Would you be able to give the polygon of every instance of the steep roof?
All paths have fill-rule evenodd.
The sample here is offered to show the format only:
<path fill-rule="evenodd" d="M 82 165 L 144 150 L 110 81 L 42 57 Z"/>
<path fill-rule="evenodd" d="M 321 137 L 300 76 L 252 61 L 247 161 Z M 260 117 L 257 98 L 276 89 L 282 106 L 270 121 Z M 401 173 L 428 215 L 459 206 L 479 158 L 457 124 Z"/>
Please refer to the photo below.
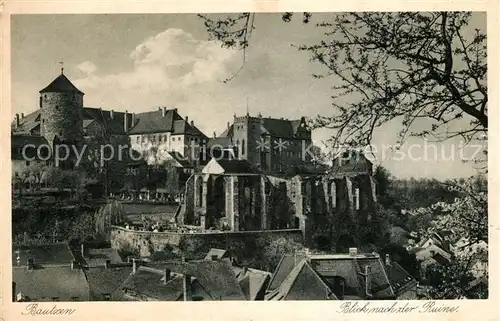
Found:
<path fill-rule="evenodd" d="M 157 300 L 166 301 L 175 301 L 179 298 L 183 291 L 183 281 L 182 277 L 175 277 L 166 283 L 163 282 L 164 273 L 162 270 L 144 266 L 140 266 L 137 270 L 135 274 L 131 274 L 119 288 L 122 289 L 126 288 L 135 291 L 139 296 L 143 295 Z M 121 291 L 118 291 L 113 294 L 113 300 L 117 300 L 119 301 L 126 300 Z"/>
<path fill-rule="evenodd" d="M 379 256 L 370 256 L 366 255 L 353 257 L 339 256 L 313 256 L 311 258 L 311 266 L 323 277 L 332 277 L 339 276 L 345 279 L 346 295 L 358 295 L 362 297 L 366 297 L 365 289 L 366 285 L 365 278 L 363 274 L 366 266 L 370 266 L 370 280 L 371 278 L 370 291 L 374 298 L 392 298 L 394 294 L 385 270 Z"/>
<path fill-rule="evenodd" d="M 297 264 L 305 257 L 304 253 L 297 252 L 297 253 L 288 254 L 284 254 L 281 259 L 272 276 L 268 289 L 271 291 L 279 287 L 280 285 Z"/>
<path fill-rule="evenodd" d="M 26 266 L 28 258 L 32 258 L 35 265 L 41 265 L 45 266 L 52 265 L 59 265 L 64 264 L 69 266 L 75 259 L 69 247 L 66 243 L 56 243 L 52 244 L 31 245 L 25 246 L 14 246 L 12 252 L 12 261 L 14 266 Z M 20 264 L 17 265 L 17 259 L 18 255 Z"/>
<path fill-rule="evenodd" d="M 192 135 L 205 136 L 197 127 L 196 128 L 192 122 L 191 124 L 186 121 L 182 119 L 180 120 L 175 120 L 173 124 L 173 127 L 172 134 L 176 135 L 179 134 L 188 134 Z"/>
<path fill-rule="evenodd" d="M 337 299 L 337 298 L 331 289 L 324 281 L 318 273 L 314 270 L 306 259 L 302 259 L 292 270 L 281 283 L 278 288 L 265 297 L 269 300 L 288 300 L 286 299 L 295 300 L 326 300 Z"/>
<path fill-rule="evenodd" d="M 16 294 L 21 292 L 31 300 L 44 301 L 51 301 L 55 300 L 64 301 L 89 301 L 89 287 L 82 269 L 73 269 L 69 266 L 50 266 L 38 269 L 30 270 L 20 267 L 13 267 L 13 280 L 16 284 Z"/>
<path fill-rule="evenodd" d="M 397 295 L 405 290 L 409 285 L 415 285 L 417 281 L 400 265 L 396 262 L 392 262 L 391 264 L 385 266 L 386 273 L 393 289 L 396 294 Z"/>
<path fill-rule="evenodd" d="M 233 270 L 238 280 L 240 286 L 247 300 L 263 300 L 268 285 L 271 278 L 271 273 L 265 271 L 249 268 L 244 268 L 237 266 L 233 266 Z"/>
<path fill-rule="evenodd" d="M 162 110 L 158 110 L 149 112 L 140 113 L 136 115 L 137 123 L 129 132 L 129 134 L 141 134 L 152 133 L 169 132 L 173 132 L 174 126 L 174 121 L 178 120 L 182 120 L 181 116 L 177 113 L 175 109 L 166 109 L 164 116 Z"/>
<path fill-rule="evenodd" d="M 106 269 L 104 266 L 85 269 L 83 270 L 87 278 L 91 295 L 93 300 L 104 300 L 108 299 L 107 296 L 112 297 L 116 294 L 114 293 L 119 290 L 120 286 L 130 275 L 132 271 L 132 266 L 130 265 L 120 264 Z"/>
<path fill-rule="evenodd" d="M 167 152 L 167 153 L 169 156 L 169 157 L 176 161 L 181 168 L 192 168 L 194 167 L 189 160 L 186 159 L 183 155 L 176 151 Z"/>
<path fill-rule="evenodd" d="M 82 92 L 72 84 L 70 80 L 63 74 L 61 74 L 56 78 L 46 87 L 40 91 L 40 93 L 53 92 L 59 93 L 66 92 L 73 92 L 78 93 L 83 95 L 83 92 Z"/>
<path fill-rule="evenodd" d="M 214 300 L 246 300 L 245 296 L 237 280 L 230 262 L 226 260 L 208 261 L 210 260 L 197 260 L 199 261 L 181 262 L 169 262 L 162 265 L 174 272 L 182 274 L 186 274 L 194 277 Z"/>
<path fill-rule="evenodd" d="M 218 159 L 213 158 L 209 162 L 202 170 L 203 173 L 220 174 L 258 174 L 259 172 L 251 163 L 246 160 L 224 159 Z"/>
<path fill-rule="evenodd" d="M 217 147 L 222 148 L 228 148 L 233 147 L 231 137 L 216 137 L 214 138 L 209 138 L 207 144 L 207 148 Z"/>

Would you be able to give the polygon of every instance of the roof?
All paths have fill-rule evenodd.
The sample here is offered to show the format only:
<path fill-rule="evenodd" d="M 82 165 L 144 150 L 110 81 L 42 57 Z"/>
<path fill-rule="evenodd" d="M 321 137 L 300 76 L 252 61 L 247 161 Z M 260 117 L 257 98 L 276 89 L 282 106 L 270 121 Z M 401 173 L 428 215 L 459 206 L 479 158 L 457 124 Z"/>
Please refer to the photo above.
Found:
<path fill-rule="evenodd" d="M 118 288 L 122 289 L 126 288 L 134 291 L 139 295 L 163 301 L 175 301 L 179 298 L 183 291 L 183 277 L 175 277 L 166 283 L 163 282 L 164 274 L 163 270 L 142 266 L 140 266 L 137 270 L 135 274 L 130 274 L 123 284 Z M 112 295 L 113 300 L 119 300 L 117 301 L 125 300 L 122 291 L 118 291 Z"/>
<path fill-rule="evenodd" d="M 196 261 L 173 263 L 166 263 L 165 266 L 175 272 L 189 275 L 195 278 L 209 294 L 214 300 L 244 300 L 246 299 L 237 280 L 230 262 L 226 260 L 209 261 L 207 260 Z"/>
<path fill-rule="evenodd" d="M 91 295 L 93 300 L 104 300 L 107 295 L 112 296 L 130 275 L 132 271 L 132 266 L 122 264 L 117 266 L 113 266 L 107 269 L 103 266 L 99 267 L 94 267 L 85 269 L 84 272 L 87 278 Z"/>
<path fill-rule="evenodd" d="M 234 147 L 232 143 L 231 137 L 217 137 L 213 138 L 209 138 L 207 144 L 207 148 L 217 147 L 225 149 L 229 148 Z"/>
<path fill-rule="evenodd" d="M 259 120 L 261 123 L 261 133 L 269 134 L 274 137 L 287 138 L 294 138 L 299 130 L 301 122 L 305 124 L 305 120 L 304 118 L 296 120 L 280 119 L 275 118 L 253 117 L 248 117 L 254 120 Z M 223 137 L 232 137 L 234 130 L 234 124 L 228 127 L 220 136 Z"/>
<path fill-rule="evenodd" d="M 240 286 L 247 300 L 263 300 L 264 298 L 265 291 L 271 278 L 271 273 L 265 271 L 249 268 L 244 268 L 237 266 L 233 266 L 233 270 L 238 280 Z"/>
<path fill-rule="evenodd" d="M 41 265 L 45 266 L 52 265 L 59 265 L 64 264 L 69 266 L 75 259 L 69 247 L 66 243 L 57 243 L 53 244 L 32 245 L 24 246 L 14 246 L 12 252 L 12 261 L 14 266 L 26 266 L 28 258 L 32 258 L 35 265 Z M 17 265 L 17 259 L 18 255 L 20 264 Z"/>
<path fill-rule="evenodd" d="M 110 133 L 117 134 L 124 134 L 125 132 L 124 127 L 125 115 L 127 116 L 127 120 L 128 124 L 132 124 L 132 113 L 108 110 L 103 110 L 102 108 L 84 107 L 82 115 L 83 119 L 83 128 L 87 128 L 93 121 L 95 121 L 106 128 Z"/>
<path fill-rule="evenodd" d="M 217 258 L 218 260 L 229 256 L 228 251 L 222 249 L 212 248 L 211 248 L 204 258 L 206 260 L 212 260 L 212 256 L 217 256 Z"/>
<path fill-rule="evenodd" d="M 181 116 L 177 113 L 175 109 L 166 109 L 164 117 L 161 109 L 155 111 L 140 113 L 136 115 L 137 124 L 129 131 L 129 134 L 139 134 L 152 133 L 169 132 L 173 132 L 174 126 L 174 121 L 178 120 L 182 120 Z"/>
<path fill-rule="evenodd" d="M 21 292 L 31 300 L 44 301 L 51 301 L 55 300 L 64 301 L 89 301 L 89 287 L 82 269 L 73 269 L 68 265 L 66 266 L 54 266 L 31 270 L 15 267 L 13 269 L 13 281 L 16 282 L 16 294 Z"/>
<path fill-rule="evenodd" d="M 176 151 L 172 151 L 167 153 L 170 157 L 178 163 L 180 167 L 185 168 L 193 168 L 193 164 L 190 163 L 188 159 L 178 152 Z"/>
<path fill-rule="evenodd" d="M 298 252 L 294 254 L 284 254 L 281 259 L 273 274 L 269 285 L 268 290 L 273 290 L 279 287 L 288 275 L 299 262 L 305 257 L 305 253 Z"/>
<path fill-rule="evenodd" d="M 214 174 L 258 174 L 259 172 L 251 163 L 246 160 L 224 159 L 217 159 L 213 158 L 202 170 L 203 173 Z"/>
<path fill-rule="evenodd" d="M 413 284 L 417 284 L 415 278 L 408 273 L 403 267 L 396 262 L 391 262 L 391 265 L 385 265 L 385 269 L 389 280 L 394 291 L 397 295 L 406 289 L 408 285 Z"/>
<path fill-rule="evenodd" d="M 63 74 L 61 73 L 58 77 L 53 80 L 49 85 L 40 91 L 40 93 L 53 92 L 59 93 L 66 92 L 73 92 L 78 93 L 83 95 L 83 92 L 82 92 L 72 84 L 70 80 Z"/>
<path fill-rule="evenodd" d="M 117 250 L 110 248 L 90 248 L 86 250 L 84 257 L 85 262 L 90 266 L 104 266 L 107 260 L 110 260 L 110 264 L 119 264 L 123 262 Z"/>
<path fill-rule="evenodd" d="M 174 121 L 172 135 L 183 134 L 194 135 L 201 136 L 206 136 L 196 127 L 195 127 L 193 122 L 191 122 L 191 124 L 186 121 L 181 119 L 182 120 L 176 120 Z"/>
<path fill-rule="evenodd" d="M 384 267 L 379 256 L 373 256 L 339 257 L 315 256 L 311 256 L 311 266 L 323 277 L 332 277 L 339 276 L 345 279 L 346 285 L 345 295 L 358 295 L 366 298 L 365 287 L 365 278 L 362 274 L 365 270 L 366 265 L 370 267 L 371 285 L 371 294 L 376 298 L 392 298 L 394 295 Z"/>
<path fill-rule="evenodd" d="M 323 300 L 337 299 L 330 287 L 326 284 L 322 278 L 311 266 L 305 257 L 293 268 L 277 289 L 270 293 L 266 297 L 267 300 L 318 300 L 325 299 Z"/>
<path fill-rule="evenodd" d="M 47 144 L 48 143 L 46 139 L 42 136 L 23 135 L 19 135 L 15 134 L 11 136 L 11 147 L 23 147 L 27 145 L 27 144 L 31 144 L 35 145 L 35 149 L 36 148 L 41 145 Z"/>

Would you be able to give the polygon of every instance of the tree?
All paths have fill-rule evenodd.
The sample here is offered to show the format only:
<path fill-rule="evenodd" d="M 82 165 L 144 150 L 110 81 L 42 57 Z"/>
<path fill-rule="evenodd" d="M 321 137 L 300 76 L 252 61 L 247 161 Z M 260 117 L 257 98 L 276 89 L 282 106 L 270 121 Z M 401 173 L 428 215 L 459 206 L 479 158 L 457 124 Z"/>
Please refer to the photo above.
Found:
<path fill-rule="evenodd" d="M 432 136 L 440 140 L 461 136 L 468 142 L 486 136 L 488 127 L 487 88 L 486 34 L 479 29 L 471 36 L 466 35 L 472 14 L 467 12 L 402 12 L 394 13 L 372 12 L 333 13 L 330 19 L 316 23 L 324 38 L 320 42 L 312 45 L 297 45 L 298 50 L 309 52 L 312 61 L 324 67 L 325 73 L 314 75 L 318 78 L 329 77 L 333 79 L 333 115 L 320 115 L 315 123 L 315 127 L 324 127 L 336 130 L 331 142 L 334 148 L 342 145 L 353 146 L 365 146 L 371 143 L 374 129 L 394 119 L 400 119 L 402 124 L 399 134 L 399 144 L 409 135 L 427 137 Z M 211 39 L 220 40 L 223 47 L 243 50 L 243 64 L 254 26 L 255 13 L 239 13 L 224 18 L 201 15 Z M 310 13 L 303 13 L 303 21 L 308 24 L 312 19 Z M 285 12 L 282 16 L 283 21 L 289 22 L 293 15 Z M 419 119 L 428 119 L 428 127 L 423 129 Z M 463 121 L 466 116 L 469 124 Z M 447 128 L 460 128 L 453 131 Z"/>
<path fill-rule="evenodd" d="M 451 245 L 453 257 L 449 265 L 439 266 L 431 266 L 427 272 L 427 278 L 433 287 L 430 296 L 436 299 L 451 298 L 457 298 L 461 296 L 471 295 L 469 285 L 475 279 L 487 276 L 488 215 L 487 190 L 486 178 L 479 176 L 464 180 L 458 180 L 452 183 L 447 183 L 449 188 L 458 192 L 459 196 L 452 202 L 439 202 L 430 207 L 418 209 L 409 213 L 413 215 L 424 215 L 431 219 L 430 224 L 421 227 L 420 234 L 424 237 L 434 233 L 447 232 L 442 234 L 445 242 Z M 472 296 L 484 296 L 484 293 L 476 293 Z M 479 288 L 480 292 L 485 288 Z"/>

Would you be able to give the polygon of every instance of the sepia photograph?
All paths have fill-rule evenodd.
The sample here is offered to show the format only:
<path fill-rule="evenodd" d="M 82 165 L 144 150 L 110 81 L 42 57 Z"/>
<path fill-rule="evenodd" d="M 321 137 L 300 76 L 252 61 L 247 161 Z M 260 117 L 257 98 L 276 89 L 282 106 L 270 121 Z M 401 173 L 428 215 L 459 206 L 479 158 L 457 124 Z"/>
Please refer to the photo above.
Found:
<path fill-rule="evenodd" d="M 479 300 L 488 299 L 488 84 L 486 11 L 434 11 L 360 12 L 274 12 L 106 14 L 11 14 L 10 23 L 11 111 L 2 111 L 10 120 L 11 218 L 12 302 L 27 302 L 36 311 L 38 302 L 115 301 L 264 301 Z M 425 308 L 433 313 L 434 302 Z"/>

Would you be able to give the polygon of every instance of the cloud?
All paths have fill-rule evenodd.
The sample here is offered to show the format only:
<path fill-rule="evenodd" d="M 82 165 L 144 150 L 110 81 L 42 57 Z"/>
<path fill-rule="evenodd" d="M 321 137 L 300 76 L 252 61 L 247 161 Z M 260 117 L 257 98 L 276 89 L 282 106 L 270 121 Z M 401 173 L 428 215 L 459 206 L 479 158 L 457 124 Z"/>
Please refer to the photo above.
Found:
<path fill-rule="evenodd" d="M 89 61 L 84 61 L 76 66 L 76 69 L 81 72 L 88 75 L 93 73 L 97 70 L 97 66 L 91 62 Z"/>
<path fill-rule="evenodd" d="M 231 74 L 234 65 L 241 59 L 239 52 L 222 48 L 218 42 L 195 39 L 191 34 L 179 29 L 168 29 L 156 35 L 146 39 L 136 46 L 129 56 L 133 66 L 132 70 L 115 73 L 96 73 L 95 65 L 90 62 L 84 62 L 78 66 L 80 70 L 87 71 L 86 76 L 74 82 L 86 93 L 86 105 L 98 105 L 107 108 L 126 109 L 139 112 L 152 109 L 159 105 L 166 105 L 173 106 L 199 93 L 199 87 L 206 89 L 217 85 Z"/>

